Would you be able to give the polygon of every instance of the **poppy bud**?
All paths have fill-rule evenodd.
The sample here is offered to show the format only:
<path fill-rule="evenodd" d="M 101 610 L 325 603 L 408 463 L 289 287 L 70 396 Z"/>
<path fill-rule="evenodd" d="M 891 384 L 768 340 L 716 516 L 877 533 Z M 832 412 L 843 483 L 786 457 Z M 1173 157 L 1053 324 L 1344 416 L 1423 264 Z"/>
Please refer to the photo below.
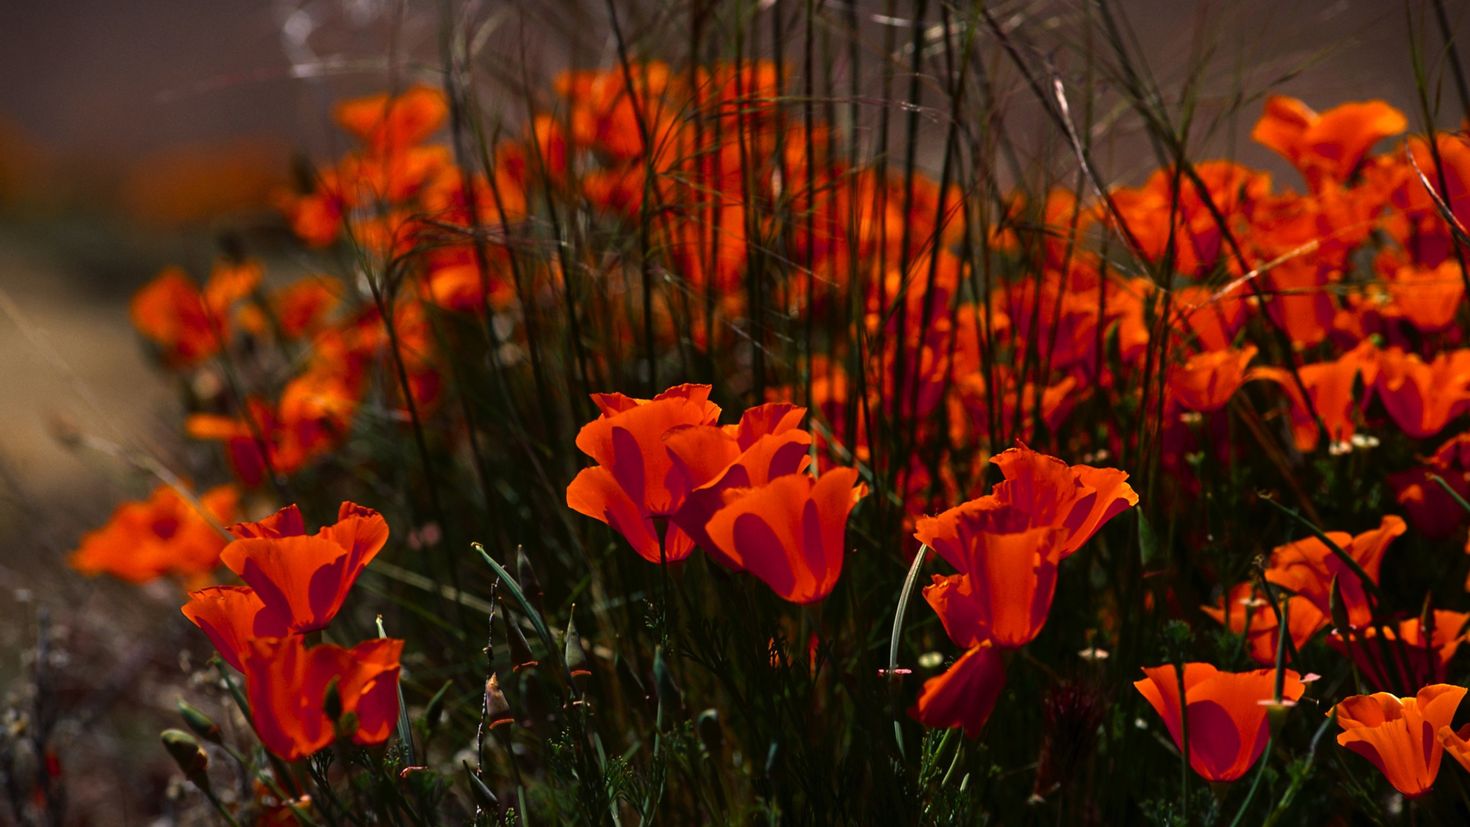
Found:
<path fill-rule="evenodd" d="M 202 789 L 208 787 L 209 783 L 207 773 L 208 759 L 207 754 L 191 734 L 177 729 L 166 729 L 161 734 L 161 743 L 186 777 Z"/>
<path fill-rule="evenodd" d="M 513 723 L 513 717 L 507 700 L 499 685 L 498 676 L 492 673 L 486 683 L 485 688 L 485 716 L 491 729 Z"/>
<path fill-rule="evenodd" d="M 575 626 L 575 618 L 570 617 L 564 636 L 565 644 L 564 658 L 568 669 L 574 678 L 588 676 L 592 674 L 590 667 L 590 660 L 581 641 L 581 637 Z"/>
<path fill-rule="evenodd" d="M 722 750 L 723 734 L 717 709 L 709 708 L 700 713 L 696 720 L 696 730 L 703 746 L 711 754 L 717 754 Z"/>
<path fill-rule="evenodd" d="M 543 590 L 523 546 L 517 545 L 516 578 L 523 592 L 535 607 L 539 610 L 542 606 Z"/>
<path fill-rule="evenodd" d="M 177 702 L 179 713 L 190 730 L 199 737 L 209 742 L 217 744 L 221 743 L 221 728 L 205 714 L 182 699 Z"/>
<path fill-rule="evenodd" d="M 477 805 L 480 809 L 498 812 L 499 808 L 498 798 L 478 774 L 472 770 L 468 762 L 463 762 L 463 766 L 468 779 L 471 791 Z"/>
<path fill-rule="evenodd" d="M 505 617 L 513 671 L 518 672 L 524 669 L 536 667 L 540 663 L 533 654 L 527 640 L 517 624 Z"/>

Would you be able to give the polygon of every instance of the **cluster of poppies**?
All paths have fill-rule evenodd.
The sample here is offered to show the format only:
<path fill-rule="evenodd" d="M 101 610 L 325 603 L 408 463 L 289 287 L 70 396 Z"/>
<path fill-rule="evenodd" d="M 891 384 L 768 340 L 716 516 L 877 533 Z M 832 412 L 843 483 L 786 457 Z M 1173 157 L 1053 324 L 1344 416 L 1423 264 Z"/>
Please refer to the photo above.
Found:
<path fill-rule="evenodd" d="M 344 501 L 336 522 L 308 535 L 301 512 L 294 504 L 261 521 L 235 524 L 228 529 L 233 538 L 220 553 L 219 560 L 248 585 L 211 586 L 191 593 L 181 612 L 208 637 L 223 661 L 244 674 L 251 721 L 264 747 L 288 762 L 308 757 L 341 738 L 362 745 L 381 744 L 393 731 L 399 711 L 398 680 L 403 641 L 386 638 L 368 639 L 348 649 L 327 643 L 309 644 L 307 636 L 325 629 L 339 612 L 356 578 L 386 544 L 389 529 L 383 517 L 374 510 Z"/>
<path fill-rule="evenodd" d="M 334 115 L 355 146 L 279 203 L 294 234 L 310 248 L 352 244 L 362 271 L 349 283 L 317 275 L 269 292 L 255 263 L 223 260 L 202 286 L 168 269 L 134 297 L 133 320 L 167 366 L 192 377 L 189 435 L 222 443 L 239 484 L 208 491 L 199 508 L 169 488 L 123 508 L 72 557 L 76 568 L 139 582 L 170 574 L 196 585 L 222 562 L 247 584 L 194 590 L 184 612 L 244 676 L 255 728 L 271 752 L 294 761 L 345 737 L 365 745 L 385 741 L 397 712 L 398 640 L 370 640 L 350 649 L 306 642 L 335 616 L 354 580 L 388 538 L 382 516 L 350 503 L 313 536 L 294 507 L 219 535 L 211 524 L 237 520 L 242 488 L 256 492 L 340 451 L 375 387 L 398 423 L 436 412 L 455 356 L 442 347 L 441 319 L 483 323 L 491 369 L 542 371 L 537 348 L 568 332 L 559 363 L 588 389 L 640 357 L 647 372 L 697 351 L 732 380 L 720 391 L 760 402 L 723 426 L 708 384 L 679 384 L 649 399 L 600 392 L 574 443 L 591 461 L 566 486 L 565 505 L 612 528 L 648 563 L 675 564 L 700 549 L 721 568 L 754 576 L 785 601 L 806 604 L 829 597 L 843 572 L 849 516 L 870 486 L 955 573 L 935 576 L 922 593 L 961 655 L 922 688 L 910 714 L 926 726 L 980 735 L 1004 691 L 1008 654 L 1032 643 L 1048 621 L 1061 563 L 1139 499 L 1122 470 L 1071 464 L 1025 447 L 1045 439 L 1080 457 L 1158 458 L 1158 512 L 1187 516 L 1202 503 L 1198 458 L 1242 459 L 1239 422 L 1283 464 L 1328 461 L 1393 439 L 1401 446 L 1386 477 L 1403 512 L 1358 535 L 1330 530 L 1273 548 L 1251 581 L 1225 584 L 1206 614 L 1240 637 L 1259 670 L 1233 673 L 1199 661 L 1149 667 L 1136 684 L 1196 773 L 1212 781 L 1235 781 L 1260 759 L 1279 713 L 1301 700 L 1310 678 L 1286 667 L 1320 635 L 1371 688 L 1406 693 L 1353 695 L 1335 706 L 1342 745 L 1371 759 L 1401 793 L 1419 796 L 1432 786 L 1444 749 L 1470 768 L 1470 732 L 1449 727 L 1464 690 L 1444 684 L 1470 615 L 1430 605 L 1410 614 L 1385 606 L 1378 575 L 1389 546 L 1412 528 L 1429 539 L 1453 536 L 1470 518 L 1470 436 L 1445 434 L 1470 408 L 1463 229 L 1470 221 L 1470 142 L 1445 133 L 1374 149 L 1408 128 L 1403 114 L 1382 102 L 1348 103 L 1319 114 L 1293 98 L 1271 97 L 1251 135 L 1299 171 L 1305 190 L 1278 189 L 1267 173 L 1224 160 L 1177 166 L 1087 200 L 1066 191 L 975 200 L 928 177 L 836 153 L 833 125 L 790 115 L 780 101 L 785 79 L 764 61 L 678 71 L 650 62 L 564 74 L 554 83 L 555 104 L 467 165 L 437 134 L 450 116 L 446 96 L 425 86 L 344 102 Z M 229 390 L 210 364 L 268 340 L 288 355 L 260 382 Z M 575 208 L 579 241 L 522 245 Z M 578 326 L 597 306 L 628 309 L 593 335 Z M 801 335 L 805 355 L 766 366 L 762 354 Z M 601 250 L 597 239 L 635 237 L 639 255 Z M 445 430 L 451 447 L 476 435 L 469 423 Z M 540 318 L 558 331 L 537 341 L 530 327 Z M 988 464 L 1004 478 L 986 492 Z"/>
<path fill-rule="evenodd" d="M 655 563 L 675 562 L 690 556 L 696 545 L 727 570 L 749 572 L 787 601 L 806 604 L 827 597 L 839 579 L 845 555 L 845 529 L 850 511 L 866 491 L 854 468 L 829 468 L 817 475 L 812 467 L 812 434 L 799 427 L 807 411 L 787 403 L 770 403 L 745 410 L 737 424 L 717 425 L 721 409 L 708 400 L 711 386 L 686 384 L 670 388 L 649 401 L 615 393 L 595 394 L 592 399 L 602 413 L 580 430 L 575 444 L 596 463 L 580 472 L 567 488 L 567 506 L 615 528 L 643 558 Z M 662 540 L 654 519 L 663 523 Z"/>

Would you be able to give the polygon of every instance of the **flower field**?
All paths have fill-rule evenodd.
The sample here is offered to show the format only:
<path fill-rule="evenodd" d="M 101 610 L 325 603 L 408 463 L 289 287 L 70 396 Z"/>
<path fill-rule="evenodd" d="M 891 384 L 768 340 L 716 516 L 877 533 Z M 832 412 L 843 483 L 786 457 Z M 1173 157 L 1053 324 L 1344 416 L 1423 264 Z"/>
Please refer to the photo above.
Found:
<path fill-rule="evenodd" d="M 1470 816 L 1470 664 L 1458 653 L 1470 630 L 1470 96 L 1455 35 L 1470 16 L 1448 2 L 1405 3 L 1402 100 L 1298 99 L 1268 83 L 1233 82 L 1204 21 L 1185 61 L 1165 67 L 1137 34 L 1133 3 L 775 2 L 600 6 L 595 49 L 529 59 L 514 50 L 532 11 L 472 3 L 399 10 L 431 31 L 432 59 L 393 57 L 374 91 L 326 100 L 334 151 L 303 154 L 270 198 L 268 236 L 217 227 L 211 262 L 154 272 L 127 304 L 136 341 L 170 389 L 177 460 L 117 446 L 62 422 L 60 440 L 130 468 L 137 487 L 102 523 L 72 527 L 68 573 L 157 604 L 154 632 L 178 651 L 176 712 L 136 747 L 171 761 L 155 823 L 369 825 L 614 823 L 1113 824 L 1465 823 Z M 71 755 L 87 750 L 87 722 L 69 713 L 39 654 L 14 680 L 0 742 L 0 822 L 67 824 Z M 1243 162 L 1228 133 L 1273 157 L 1270 170 Z"/>

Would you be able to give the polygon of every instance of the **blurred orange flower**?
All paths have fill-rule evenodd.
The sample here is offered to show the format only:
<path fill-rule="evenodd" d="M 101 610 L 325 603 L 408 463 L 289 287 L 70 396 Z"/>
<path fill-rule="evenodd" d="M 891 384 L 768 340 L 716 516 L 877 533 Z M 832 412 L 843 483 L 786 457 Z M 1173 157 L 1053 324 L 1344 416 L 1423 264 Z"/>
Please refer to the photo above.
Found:
<path fill-rule="evenodd" d="M 1292 163 L 1314 187 L 1324 180 L 1343 182 L 1349 178 L 1372 146 L 1382 139 L 1402 133 L 1407 127 L 1407 120 L 1400 111 L 1380 100 L 1345 103 L 1319 114 L 1296 98 L 1274 95 L 1267 99 L 1265 111 L 1250 134 L 1253 139 L 1278 153 Z"/>
<path fill-rule="evenodd" d="M 217 353 L 229 339 L 231 306 L 252 292 L 260 281 L 261 269 L 257 264 L 222 264 L 214 269 L 201 291 L 181 268 L 167 268 L 135 294 L 130 305 L 132 321 L 137 330 L 160 347 L 164 358 L 173 367 L 190 367 Z"/>
<path fill-rule="evenodd" d="M 233 485 L 219 486 L 200 495 L 199 503 L 207 514 L 202 514 L 171 487 L 162 484 L 144 501 L 125 502 L 116 509 L 106 525 L 85 535 L 68 560 L 72 568 L 89 575 L 108 574 L 135 583 L 142 583 L 170 574 L 192 581 L 205 577 L 218 566 L 220 553 L 228 541 L 216 527 L 237 519 L 239 492 Z"/>

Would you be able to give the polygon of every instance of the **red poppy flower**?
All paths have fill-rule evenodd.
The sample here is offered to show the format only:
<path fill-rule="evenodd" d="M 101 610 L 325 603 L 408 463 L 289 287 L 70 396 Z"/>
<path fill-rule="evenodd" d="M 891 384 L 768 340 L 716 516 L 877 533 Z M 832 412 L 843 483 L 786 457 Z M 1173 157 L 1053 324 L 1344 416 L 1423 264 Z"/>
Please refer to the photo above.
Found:
<path fill-rule="evenodd" d="M 1446 678 L 1446 668 L 1466 636 L 1466 626 L 1470 619 L 1470 613 L 1436 610 L 1431 615 L 1432 629 L 1426 629 L 1422 618 L 1417 617 L 1403 620 L 1397 624 L 1380 627 L 1370 625 L 1354 630 L 1349 640 L 1344 639 L 1340 629 L 1327 640 L 1337 650 L 1351 655 L 1369 685 L 1377 687 L 1414 687 L 1440 682 Z"/>
<path fill-rule="evenodd" d="M 1265 111 L 1253 129 L 1251 138 L 1274 150 L 1294 165 L 1314 187 L 1325 179 L 1340 182 L 1347 180 L 1373 145 L 1384 138 L 1399 134 L 1407 128 L 1407 121 L 1401 112 L 1381 100 L 1344 103 L 1319 115 L 1298 99 L 1278 95 L 1267 98 Z"/>
<path fill-rule="evenodd" d="M 272 623 L 283 624 L 293 632 L 307 632 L 325 627 L 339 610 L 356 578 L 387 542 L 389 528 L 379 512 L 348 502 L 342 503 L 337 523 L 322 527 L 315 535 L 307 535 L 301 514 L 294 504 L 263 521 L 232 526 L 231 531 L 238 539 L 228 545 L 221 554 L 222 562 L 256 590 Z"/>
<path fill-rule="evenodd" d="M 1372 341 L 1366 340 L 1334 360 L 1304 365 L 1298 369 L 1297 374 L 1306 388 L 1314 409 L 1326 428 L 1329 442 L 1335 444 L 1344 442 L 1356 432 L 1354 416 L 1364 408 L 1377 377 L 1378 352 Z M 1289 371 L 1275 366 L 1261 366 L 1250 369 L 1247 379 L 1266 379 L 1274 382 L 1284 391 L 1291 403 L 1290 412 L 1293 437 L 1298 450 L 1309 451 L 1314 450 L 1320 437 L 1318 425 Z M 1355 399 L 1354 392 L 1360 385 L 1365 389 L 1362 398 Z"/>
<path fill-rule="evenodd" d="M 1264 598 L 1260 597 L 1252 584 L 1242 583 L 1231 589 L 1222 602 L 1228 601 L 1228 605 L 1202 607 L 1203 611 L 1232 632 L 1246 636 L 1247 653 L 1257 663 L 1263 666 L 1274 665 L 1278 649 L 1279 622 L 1275 612 Z M 1318 632 L 1331 622 L 1325 609 L 1319 607 L 1309 598 L 1299 595 L 1291 595 L 1287 600 L 1285 610 L 1292 643 L 1299 650 Z"/>
<path fill-rule="evenodd" d="M 928 728 L 962 728 L 966 737 L 977 738 L 999 698 L 1005 683 L 1005 671 L 1002 656 L 988 641 L 973 646 L 943 673 L 926 681 L 915 704 L 909 711 L 910 715 Z"/>
<path fill-rule="evenodd" d="M 999 467 L 1005 479 L 996 485 L 991 496 L 995 504 L 1009 506 L 1025 514 L 1027 526 L 1058 526 L 1066 530 L 1061 546 L 1061 559 L 1068 557 L 1089 540 L 1103 525 L 1123 511 L 1137 504 L 1139 498 L 1127 483 L 1128 474 L 1122 471 L 1082 465 L 1069 466 L 1059 459 L 1038 453 L 1021 444 L 993 457 L 991 461 Z M 945 533 L 953 530 L 944 528 L 962 511 L 990 508 L 977 499 L 931 518 L 918 520 L 919 539 L 937 550 L 959 569 L 961 555 L 948 553 L 922 535 L 929 532 Z"/>
<path fill-rule="evenodd" d="M 1222 672 L 1211 664 L 1194 662 L 1183 664 L 1184 713 L 1187 717 L 1190 767 L 1210 782 L 1225 782 L 1237 780 L 1259 759 L 1269 737 L 1268 704 L 1274 700 L 1275 672 L 1269 668 L 1239 673 Z M 1179 671 L 1175 665 L 1144 668 L 1145 679 L 1134 682 L 1135 687 L 1162 717 L 1175 744 L 1183 750 L 1184 718 L 1181 712 Z M 1281 700 L 1294 702 L 1301 697 L 1305 687 L 1296 672 L 1286 669 Z"/>
<path fill-rule="evenodd" d="M 633 399 L 618 393 L 592 395 L 603 414 L 583 427 L 576 438 L 577 447 L 597 461 L 597 465 L 582 470 L 567 488 L 567 505 L 573 510 L 603 522 L 622 534 L 639 554 L 652 563 L 677 561 L 689 556 L 694 542 L 676 525 L 670 522 L 661 545 L 652 519 L 669 517 L 678 510 L 688 492 L 688 482 L 664 446 L 663 436 L 680 425 L 713 425 L 721 410 L 707 400 L 711 386 L 686 384 L 671 388 L 650 400 Z"/>
<path fill-rule="evenodd" d="M 1450 420 L 1464 412 L 1470 403 L 1470 348 L 1442 352 L 1429 363 L 1398 348 L 1392 348 L 1381 353 L 1376 390 L 1391 418 L 1410 437 L 1420 439 L 1433 436 L 1443 429 Z"/>
<path fill-rule="evenodd" d="M 243 671 L 243 658 L 251 643 L 255 638 L 287 636 L 290 630 L 278 614 L 265 611 L 265 605 L 252 588 L 241 586 L 214 586 L 190 593 L 188 602 L 181 609 L 182 613 L 208 637 L 221 657 L 235 669 Z"/>
<path fill-rule="evenodd" d="M 1415 528 L 1429 537 L 1440 538 L 1450 536 L 1466 519 L 1465 511 L 1440 485 L 1429 478 L 1431 473 L 1444 480 L 1460 497 L 1470 499 L 1470 434 L 1458 434 L 1441 445 L 1420 467 L 1388 475 L 1389 482 L 1395 489 L 1398 502 L 1403 506 Z"/>
<path fill-rule="evenodd" d="M 1344 730 L 1336 737 L 1339 744 L 1371 761 L 1395 789 L 1409 798 L 1417 797 L 1429 791 L 1437 777 L 1444 749 L 1439 734 L 1448 728 L 1467 689 L 1441 683 L 1421 688 L 1414 698 L 1400 698 L 1385 692 L 1348 697 L 1334 708 L 1338 724 Z"/>
<path fill-rule="evenodd" d="M 1025 516 L 1006 506 L 958 514 L 952 524 L 954 533 L 943 537 L 930 533 L 921 525 L 918 537 L 937 549 L 944 547 L 964 556 L 956 566 L 962 573 L 948 577 L 934 576 L 932 584 L 924 589 L 924 596 L 942 620 L 947 631 L 958 645 L 970 646 L 987 639 L 999 647 L 1014 648 L 1031 642 L 1044 626 L 1051 606 L 1066 529 L 1055 526 L 1026 527 Z"/>
<path fill-rule="evenodd" d="M 134 583 L 143 583 L 171 573 L 192 581 L 203 578 L 218 566 L 220 552 L 227 543 L 215 526 L 235 519 L 239 494 L 232 485 L 216 487 L 199 496 L 199 502 L 209 516 L 202 515 L 170 486 L 158 486 L 146 501 L 127 502 L 117 508 L 106 525 L 86 535 L 68 561 L 74 569 L 89 575 L 106 573 Z"/>
<path fill-rule="evenodd" d="M 1195 354 L 1182 364 L 1174 367 L 1168 375 L 1168 390 L 1173 400 L 1187 410 L 1204 413 L 1217 411 L 1224 407 L 1246 379 L 1246 367 L 1258 351 L 1253 345 L 1240 349 L 1223 349 Z"/>
<path fill-rule="evenodd" d="M 1330 612 L 1330 592 L 1333 581 L 1337 580 L 1350 622 L 1357 627 L 1371 621 L 1371 613 L 1364 588 L 1358 576 L 1317 537 L 1309 537 L 1274 548 L 1268 563 L 1266 579 L 1313 601 L 1322 612 Z M 1404 521 L 1396 515 L 1384 515 L 1378 528 L 1354 536 L 1343 532 L 1328 532 L 1326 536 L 1358 564 L 1359 568 L 1376 584 L 1378 580 L 1383 557 L 1389 545 L 1407 529 Z"/>
<path fill-rule="evenodd" d="M 765 582 L 778 596 L 795 603 L 809 603 L 825 598 L 837 583 L 845 554 L 845 529 L 849 513 L 857 500 L 867 492 L 865 486 L 856 485 L 858 472 L 851 468 L 832 468 L 816 480 L 806 473 L 784 475 L 759 487 L 727 491 L 725 504 L 705 527 L 714 547 L 741 568 Z"/>
<path fill-rule="evenodd" d="M 132 320 L 138 331 L 161 347 L 166 360 L 174 366 L 189 367 L 217 353 L 229 338 L 229 316 L 231 307 L 254 290 L 261 277 L 261 268 L 256 264 L 222 265 L 216 267 L 202 290 L 179 268 L 166 269 L 134 295 L 130 305 Z"/>
<path fill-rule="evenodd" d="M 331 744 L 339 734 L 362 746 L 382 743 L 391 735 L 398 715 L 397 688 L 403 640 L 373 639 L 348 649 L 326 644 L 308 648 L 301 635 L 281 638 L 264 638 L 251 641 L 242 658 L 253 725 L 265 748 L 284 760 L 294 761 L 308 756 Z M 329 719 L 325 709 L 329 688 L 333 688 L 342 713 L 338 722 Z"/>
<path fill-rule="evenodd" d="M 1081 464 L 1068 466 L 1060 460 L 1031 450 L 1023 444 L 992 457 L 992 462 L 1000 468 L 1005 479 L 995 486 L 994 494 L 999 501 L 1018 507 L 1032 515 L 1033 525 L 1043 524 L 1043 516 L 1054 515 L 1061 518 L 1060 523 L 1045 519 L 1045 523 L 1060 525 L 1066 529 L 1066 537 L 1062 544 L 1062 559 L 1075 552 L 1109 521 L 1138 502 L 1138 496 L 1127 483 L 1128 474 L 1118 469 L 1098 468 Z M 1074 484 L 1068 487 L 1063 469 L 1070 473 Z"/>
<path fill-rule="evenodd" d="M 400 151 L 419 143 L 434 133 L 443 123 L 448 114 L 448 104 L 442 91 L 422 85 L 415 85 L 395 95 L 379 94 L 341 102 L 335 107 L 334 116 L 340 126 L 375 151 Z"/>
<path fill-rule="evenodd" d="M 664 434 L 664 443 L 689 492 L 684 502 L 671 518 L 695 543 L 728 568 L 736 568 L 736 561 L 726 558 L 704 531 L 709 520 L 724 504 L 726 494 L 734 489 L 760 487 L 779 477 L 802 472 L 807 467 L 812 439 L 808 432 L 797 427 L 805 414 L 805 409 L 784 403 L 771 403 L 746 410 L 737 426 L 700 425 L 675 427 Z"/>

